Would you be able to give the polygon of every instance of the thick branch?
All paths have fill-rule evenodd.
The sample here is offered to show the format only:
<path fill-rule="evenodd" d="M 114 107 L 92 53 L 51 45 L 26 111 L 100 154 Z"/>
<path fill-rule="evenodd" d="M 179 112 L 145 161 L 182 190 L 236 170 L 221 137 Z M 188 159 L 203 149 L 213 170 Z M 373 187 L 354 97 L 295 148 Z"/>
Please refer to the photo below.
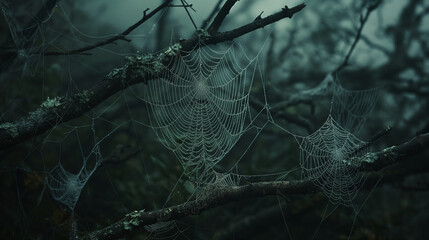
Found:
<path fill-rule="evenodd" d="M 179 53 L 178 49 L 189 51 L 197 46 L 198 41 L 204 41 L 205 44 L 215 44 L 228 41 L 287 17 L 291 18 L 296 13 L 303 9 L 305 5 L 301 4 L 294 8 L 286 9 L 262 19 L 253 22 L 233 30 L 216 34 L 212 36 L 206 36 L 202 39 L 197 36 L 173 45 L 165 51 L 156 56 L 136 57 L 128 57 L 127 62 L 123 67 L 114 70 L 96 85 L 90 89 L 77 94 L 71 97 L 56 97 L 57 101 L 52 105 L 43 103 L 37 110 L 17 121 L 6 123 L 0 125 L 0 150 L 5 149 L 45 132 L 58 124 L 71 120 L 84 114 L 114 94 L 134 84 L 145 82 L 156 78 L 157 74 L 162 70 L 162 65 L 169 61 L 170 58 Z"/>
<path fill-rule="evenodd" d="M 361 167 L 362 170 L 367 171 L 378 171 L 399 161 L 407 159 L 410 157 L 418 154 L 429 149 L 429 133 L 425 133 L 427 134 L 422 134 L 415 137 L 409 141 L 405 143 L 398 146 L 394 146 L 387 148 L 380 152 L 376 153 L 369 153 L 364 156 L 365 160 Z"/>
<path fill-rule="evenodd" d="M 204 211 L 235 201 L 239 201 L 250 198 L 262 197 L 272 195 L 276 195 L 280 192 L 287 195 L 304 194 L 308 194 L 321 191 L 312 182 L 308 181 L 294 180 L 296 181 L 278 181 L 253 183 L 241 186 L 235 186 L 209 191 L 209 195 L 203 198 L 185 203 L 175 206 L 149 212 L 137 211 L 127 214 L 126 217 L 107 227 L 89 234 L 83 239 L 116 239 L 145 226 L 159 222 L 163 222 L 176 220 L 193 215 L 197 215 Z M 418 136 L 399 146 L 387 148 L 380 152 L 376 153 L 369 153 L 363 157 L 364 164 L 362 166 L 361 171 L 377 171 L 393 164 L 397 162 L 423 152 L 429 148 L 429 133 Z"/>
<path fill-rule="evenodd" d="M 227 0 L 218 13 L 211 24 L 210 25 L 207 30 L 210 34 L 211 33 L 217 32 L 220 26 L 228 14 L 229 14 L 230 10 L 234 5 L 237 1 L 238 0 Z"/>
<path fill-rule="evenodd" d="M 119 238 L 141 227 L 156 223 L 156 222 L 176 220 L 192 215 L 196 215 L 206 210 L 220 206 L 233 201 L 238 201 L 249 198 L 260 197 L 271 195 L 276 195 L 279 191 L 291 194 L 307 194 L 319 191 L 311 182 L 303 181 L 276 181 L 272 182 L 266 182 L 254 183 L 246 185 L 210 191 L 210 194 L 204 198 L 192 201 L 172 207 L 149 212 L 137 211 L 127 214 L 127 216 L 119 221 L 101 230 L 93 232 L 83 239 L 95 239 L 102 240 Z"/>

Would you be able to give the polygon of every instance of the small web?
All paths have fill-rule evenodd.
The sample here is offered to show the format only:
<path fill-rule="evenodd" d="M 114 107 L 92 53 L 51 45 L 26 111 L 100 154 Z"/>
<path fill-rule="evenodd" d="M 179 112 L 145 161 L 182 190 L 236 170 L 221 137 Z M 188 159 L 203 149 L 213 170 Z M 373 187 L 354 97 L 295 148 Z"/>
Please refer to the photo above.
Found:
<path fill-rule="evenodd" d="M 363 178 L 359 169 L 361 162 L 360 158 L 369 151 L 369 143 L 361 140 L 355 136 L 361 129 L 375 106 L 379 93 L 379 89 L 377 88 L 366 90 L 349 90 L 345 89 L 334 81 L 330 113 L 324 124 L 315 132 L 303 138 L 299 137 L 296 138 L 300 147 L 300 164 L 302 168 L 303 179 L 308 179 L 312 181 L 321 188 L 333 205 L 352 205 L 352 201 L 356 196 L 363 183 Z M 328 74 L 327 78 L 334 80 L 332 76 Z"/>
<path fill-rule="evenodd" d="M 91 176 L 102 162 L 100 157 L 92 168 L 87 167 L 87 161 L 85 160 L 82 167 L 79 172 L 75 174 L 71 173 L 65 169 L 60 162 L 50 172 L 48 182 L 48 187 L 50 190 L 53 198 L 66 206 L 73 212 L 82 190 Z"/>
<path fill-rule="evenodd" d="M 344 89 L 340 84 L 334 84 L 334 91 L 331 106 L 331 114 L 336 121 L 340 123 L 343 128 L 354 134 L 358 134 L 364 125 L 367 119 L 373 110 L 377 102 L 379 96 L 380 88 L 375 88 L 363 90 L 350 90 Z"/>
<path fill-rule="evenodd" d="M 303 178 L 312 181 L 321 188 L 332 203 L 335 204 L 349 205 L 362 185 L 362 176 L 359 170 L 360 164 L 354 160 L 367 152 L 366 146 L 366 142 L 361 141 L 345 129 L 329 115 L 326 121 L 319 130 L 304 138 L 299 143 L 301 151 L 300 162 L 303 172 Z"/>

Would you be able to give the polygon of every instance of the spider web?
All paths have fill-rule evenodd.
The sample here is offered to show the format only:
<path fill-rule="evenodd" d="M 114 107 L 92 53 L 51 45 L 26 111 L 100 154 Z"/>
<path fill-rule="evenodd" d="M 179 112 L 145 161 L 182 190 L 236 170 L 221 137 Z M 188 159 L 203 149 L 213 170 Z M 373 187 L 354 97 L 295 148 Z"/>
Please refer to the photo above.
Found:
<path fill-rule="evenodd" d="M 212 168 L 228 153 L 245 131 L 245 123 L 249 110 L 249 94 L 257 68 L 258 56 L 251 59 L 247 57 L 243 49 L 238 42 L 234 42 L 225 49 L 221 50 L 203 46 L 199 43 L 196 49 L 189 52 L 182 52 L 172 59 L 165 67 L 159 78 L 148 83 L 143 99 L 147 103 L 151 126 L 164 146 L 173 151 L 188 174 L 200 173 Z"/>
<path fill-rule="evenodd" d="M 334 87 L 334 91 L 333 96 L 331 107 L 331 114 L 335 120 L 340 123 L 343 128 L 354 134 L 358 134 L 364 125 L 367 119 L 373 110 L 377 102 L 379 96 L 380 88 L 375 88 L 363 90 L 349 90 L 345 89 L 337 83 Z"/>
<path fill-rule="evenodd" d="M 84 159 L 83 165 L 78 173 L 74 174 L 68 171 L 64 168 L 60 162 L 50 171 L 48 181 L 48 187 L 50 191 L 53 198 L 66 206 L 73 212 L 82 190 L 92 175 L 96 170 L 102 161 L 102 157 L 98 151 L 94 153 L 98 156 L 96 156 L 95 165 L 91 167 L 87 166 L 90 157 Z"/>
<path fill-rule="evenodd" d="M 14 46 L 10 46 L 11 49 L 16 49 L 18 58 L 19 61 L 23 62 L 22 73 L 24 74 L 32 67 L 37 64 L 41 54 L 34 54 L 44 50 L 44 41 L 42 31 L 37 23 L 31 22 L 29 23 L 28 19 L 24 17 L 29 13 L 20 9 L 19 2 L 17 7 L 16 4 L 11 1 L 2 1 L 0 4 L 3 15 L 9 28 L 9 32 Z M 38 3 L 26 3 L 26 8 L 30 9 L 38 6 Z M 0 68 L 0 73 L 8 67 L 9 63 L 5 61 Z M 47 21 L 53 13 L 48 13 L 47 19 L 42 19 Z"/>
<path fill-rule="evenodd" d="M 368 142 L 362 141 L 355 136 L 361 129 L 374 107 L 379 95 L 379 88 L 364 90 L 349 90 L 345 89 L 338 83 L 334 82 L 330 113 L 322 126 L 315 132 L 303 138 L 299 137 L 296 138 L 300 146 L 300 162 L 303 178 L 312 181 L 321 188 L 333 205 L 351 205 L 353 200 L 361 187 L 363 178 L 359 169 L 361 161 L 359 158 L 369 151 L 369 146 Z M 334 80 L 330 74 L 327 78 Z"/>
<path fill-rule="evenodd" d="M 303 172 L 303 178 L 312 181 L 323 190 L 326 195 L 333 204 L 350 205 L 356 194 L 360 188 L 362 183 L 362 175 L 358 169 L 359 164 L 353 161 L 358 157 L 361 156 L 367 152 L 367 148 L 361 148 L 366 145 L 366 142 L 360 140 L 346 130 L 336 121 L 329 115 L 325 123 L 314 133 L 306 137 L 299 143 L 301 151 L 300 162 Z"/>
<path fill-rule="evenodd" d="M 259 72 L 260 56 L 249 58 L 239 42 L 232 42 L 232 44 L 213 47 L 198 45 L 196 49 L 181 53 L 164 66 L 161 76 L 157 79 L 148 83 L 138 95 L 144 95 L 139 99 L 146 103 L 149 120 L 149 126 L 155 133 L 162 144 L 173 152 L 188 175 L 197 174 L 198 180 L 206 183 L 206 191 L 226 187 L 239 185 L 241 180 L 260 179 L 269 180 L 275 177 L 280 180 L 286 177 L 290 171 L 256 175 L 245 175 L 233 172 L 241 160 L 242 154 L 231 169 L 225 173 L 220 173 L 213 170 L 221 160 L 225 159 L 244 134 L 253 130 L 255 134 L 249 140 L 250 144 L 243 147 L 247 153 L 254 141 L 269 123 L 275 123 L 271 116 L 264 88 L 265 101 L 262 105 L 262 110 L 253 114 L 249 104 L 250 93 Z M 304 177 L 317 182 L 331 201 L 340 204 L 349 204 L 363 180 L 356 170 L 356 165 L 353 157 L 362 155 L 368 149 L 359 149 L 364 143 L 352 135 L 361 127 L 369 114 L 368 105 L 376 101 L 361 101 L 371 94 L 346 90 L 339 85 L 335 87 L 331 114 L 325 124 L 316 132 L 306 137 L 300 137 L 288 131 L 284 131 L 300 140 L 301 152 L 301 164 L 304 169 Z M 102 141 L 94 140 L 89 147 L 94 146 L 86 155 L 81 157 L 82 163 L 74 164 L 78 166 L 77 174 L 72 172 L 60 158 L 54 168 L 45 172 L 49 174 L 47 186 L 51 193 L 52 198 L 61 203 L 73 212 L 84 188 L 104 160 L 107 150 L 114 144 L 107 144 L 103 152 L 98 146 Z M 125 124 L 119 124 L 112 120 L 112 112 L 117 115 L 114 109 L 125 105 L 117 99 L 128 98 L 125 93 L 117 98 L 99 114 L 87 114 L 83 118 L 91 121 L 102 128 L 107 124 L 114 125 L 99 135 L 107 137 L 119 129 L 126 131 Z M 47 47 L 35 43 L 33 37 L 27 40 L 21 35 L 23 30 L 15 27 L 21 25 L 13 22 L 11 12 L 2 8 L 12 27 L 11 32 L 15 34 L 14 41 L 25 59 L 39 56 L 31 53 L 40 51 Z M 152 236 L 161 237 L 177 229 L 176 222 L 161 223 L 145 227 Z M 81 147 L 87 143 L 75 143 L 58 140 L 63 152 L 67 152 L 66 148 Z M 74 71 L 67 79 L 70 86 L 80 85 L 74 80 L 79 70 L 69 63 L 68 68 Z M 132 179 L 138 187 L 148 181 L 147 185 L 158 185 L 150 181 L 149 170 L 144 170 L 144 181 Z M 141 109 L 127 109 L 133 123 L 142 123 L 133 118 L 134 113 Z M 71 22 L 67 22 L 76 35 L 82 33 Z M 97 135 L 88 127 L 78 121 L 79 128 L 86 127 L 90 130 L 88 136 Z M 119 134 L 115 141 L 120 142 L 131 137 L 123 138 Z M 133 126 L 129 128 L 139 134 L 143 132 Z M 140 148 L 149 151 L 149 147 L 142 142 Z M 169 162 L 166 168 L 172 168 L 173 163 Z M 124 52 L 114 52 L 118 57 Z M 121 178 L 130 173 L 121 173 Z M 171 196 L 176 191 L 170 188 Z M 167 177 L 153 175 L 159 179 Z M 49 145 L 48 141 L 44 141 L 44 146 Z M 43 39 L 42 44 L 49 43 Z M 74 41 L 80 41 L 75 36 Z M 156 154 L 163 155 L 158 150 Z M 129 191 L 135 190 L 130 186 Z M 340 144 L 336 140 L 345 142 Z M 181 183 L 180 178 L 176 185 Z M 91 165 L 89 161 L 96 162 Z M 47 155 L 47 151 L 41 155 Z M 76 227 L 76 221 L 72 226 Z"/>

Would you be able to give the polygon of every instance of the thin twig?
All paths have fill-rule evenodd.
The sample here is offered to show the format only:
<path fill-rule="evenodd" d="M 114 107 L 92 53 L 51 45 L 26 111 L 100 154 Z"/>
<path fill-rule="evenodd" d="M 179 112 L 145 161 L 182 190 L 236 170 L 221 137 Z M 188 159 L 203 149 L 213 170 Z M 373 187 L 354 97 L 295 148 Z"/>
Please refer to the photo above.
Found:
<path fill-rule="evenodd" d="M 189 4 L 186 0 L 182 0 L 186 3 L 184 4 L 191 6 L 189 8 L 195 12 L 197 11 L 194 9 L 192 4 Z"/>
<path fill-rule="evenodd" d="M 101 165 L 108 164 L 121 164 L 131 159 L 141 153 L 141 149 L 136 149 L 134 150 L 130 153 L 125 156 L 120 157 L 125 150 L 125 149 L 130 147 L 130 145 L 127 145 L 123 146 L 119 146 L 108 156 L 102 161 Z"/>
<path fill-rule="evenodd" d="M 195 30 L 199 30 L 198 29 L 194 21 L 187 8 L 186 9 L 186 5 L 184 1 L 185 0 L 181 0 L 183 6 L 193 25 L 195 29 Z"/>
<path fill-rule="evenodd" d="M 178 5 L 171 4 L 167 6 L 171 8 L 172 7 L 189 8 L 192 8 L 193 5 L 192 4 L 182 5 L 184 4 Z"/>
<path fill-rule="evenodd" d="M 354 157 L 360 153 L 361 153 L 366 149 L 372 145 L 377 141 L 383 137 L 387 135 L 391 132 L 392 128 L 393 127 L 389 126 L 384 129 L 380 131 L 373 136 L 366 143 L 359 147 L 350 154 L 349 153 L 349 157 Z"/>
<path fill-rule="evenodd" d="M 26 40 L 22 47 L 27 49 L 34 39 L 33 36 L 36 32 L 40 25 L 49 18 L 60 0 L 47 0 L 37 12 L 37 13 L 27 25 L 23 28 L 22 33 Z M 11 65 L 19 55 L 17 50 L 20 50 L 15 48 L 14 51 L 0 51 L 0 73 L 9 68 Z M 6 1 L 0 1 L 1 9 L 7 11 L 11 11 Z M 10 38 L 3 42 L 3 44 L 0 48 L 8 49 L 7 44 L 14 41 Z M 10 34 L 11 37 L 14 34 Z"/>
<path fill-rule="evenodd" d="M 391 132 L 392 128 L 393 127 L 389 126 L 375 134 L 368 142 L 368 143 L 373 144 L 377 141 Z"/>
<path fill-rule="evenodd" d="M 381 0 L 380 0 L 375 3 L 369 6 L 366 13 L 363 17 L 361 15 L 360 26 L 357 32 L 354 40 L 344 60 L 333 72 L 336 73 L 340 72 L 343 68 L 347 66 L 348 64 L 349 59 L 355 48 L 359 40 L 360 40 L 362 31 L 372 11 L 376 9 L 379 5 L 381 2 Z"/>
<path fill-rule="evenodd" d="M 172 0 L 168 0 L 159 6 L 151 12 L 148 14 L 146 14 L 149 9 L 145 9 L 142 19 L 137 22 L 128 28 L 120 34 L 111 38 L 95 43 L 95 44 L 76 49 L 68 51 L 60 52 L 55 52 L 49 51 L 44 53 L 44 55 L 49 56 L 65 55 L 78 54 L 82 54 L 83 52 L 91 50 L 105 45 L 110 44 L 118 40 L 130 41 L 124 37 L 126 37 L 126 36 L 153 16 L 164 8 L 167 7 Z"/>

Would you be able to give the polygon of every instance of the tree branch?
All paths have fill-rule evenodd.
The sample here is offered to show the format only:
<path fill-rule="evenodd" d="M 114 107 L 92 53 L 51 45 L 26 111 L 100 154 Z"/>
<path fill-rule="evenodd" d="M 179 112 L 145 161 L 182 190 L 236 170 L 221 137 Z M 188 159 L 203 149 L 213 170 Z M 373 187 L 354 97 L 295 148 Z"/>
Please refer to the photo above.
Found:
<path fill-rule="evenodd" d="M 127 40 L 125 37 L 130 33 L 149 19 L 164 8 L 169 6 L 169 5 L 172 0 L 167 0 L 155 9 L 148 14 L 145 13 L 150 9 L 147 9 L 144 11 L 142 19 L 137 22 L 128 28 L 120 34 L 111 38 L 101 41 L 98 42 L 92 45 L 90 45 L 80 48 L 68 51 L 60 52 L 49 52 L 49 51 L 44 53 L 45 56 L 66 55 L 75 54 L 82 54 L 82 53 L 93 49 L 99 47 L 112 43 L 118 40 Z M 186 10 L 186 6 L 181 6 L 185 7 Z"/>
<path fill-rule="evenodd" d="M 195 23 L 187 8 L 185 3 L 184 0 L 181 0 L 183 7 L 185 10 L 195 29 L 196 30 L 198 30 L 198 28 Z"/>
<path fill-rule="evenodd" d="M 293 8 L 285 9 L 283 7 L 282 11 L 254 21 L 253 22 L 243 26 L 230 31 L 226 31 L 221 33 L 213 33 L 213 37 L 203 43 L 210 44 L 215 44 L 218 42 L 229 41 L 253 31 L 266 26 L 273 23 L 285 18 L 291 18 L 296 13 L 302 10 L 306 6 L 305 4 L 301 4 Z"/>
<path fill-rule="evenodd" d="M 276 195 L 280 192 L 284 194 L 293 195 L 299 195 L 315 193 L 321 191 L 310 181 L 294 180 L 292 181 L 283 181 L 261 182 L 249 184 L 241 186 L 234 186 L 208 191 L 208 195 L 202 198 L 175 206 L 147 212 L 141 211 L 135 211 L 126 215 L 126 217 L 107 227 L 93 232 L 84 237 L 83 239 L 96 239 L 101 240 L 114 239 L 122 237 L 145 226 L 160 222 L 176 220 L 193 215 L 197 215 L 207 210 L 224 205 L 230 202 L 244 200 L 244 199 Z M 384 149 L 380 152 L 374 153 L 369 153 L 361 158 L 363 162 L 360 171 L 378 171 L 399 161 L 404 160 L 423 152 L 429 149 L 429 132 L 418 136 L 403 144 Z"/>
<path fill-rule="evenodd" d="M 212 33 L 217 32 L 220 26 L 226 17 L 229 13 L 231 8 L 232 8 L 237 1 L 238 0 L 227 0 L 218 13 L 208 28 L 207 27 L 207 32 Z"/>
<path fill-rule="evenodd" d="M 193 49 L 197 46 L 198 41 L 202 41 L 206 44 L 215 44 L 232 40 L 238 37 L 287 17 L 291 18 L 296 13 L 303 9 L 306 5 L 302 4 L 293 8 L 282 10 L 279 12 L 230 31 L 217 33 L 213 35 L 206 36 L 202 39 L 197 35 L 189 39 L 173 45 L 166 50 L 155 56 L 136 56 L 126 57 L 127 61 L 123 67 L 113 70 L 97 84 L 93 87 L 71 96 L 56 97 L 55 101 L 47 99 L 40 107 L 26 116 L 17 121 L 0 124 L 0 150 L 8 148 L 47 131 L 60 123 L 69 121 L 82 115 L 102 102 L 114 94 L 130 86 L 140 83 L 155 79 L 162 69 L 162 65 L 167 63 L 170 59 L 179 53 L 179 49 L 186 51 Z"/>
<path fill-rule="evenodd" d="M 271 109 L 274 111 L 280 111 L 280 108 L 281 109 L 304 103 L 308 104 L 315 100 L 315 99 L 323 97 L 331 93 L 332 86 L 334 82 L 332 75 L 328 74 L 320 84 L 315 87 L 311 89 L 300 91 L 296 93 L 287 95 L 285 100 L 272 105 Z"/>
<path fill-rule="evenodd" d="M 175 206 L 149 212 L 139 211 L 135 211 L 126 215 L 126 217 L 111 225 L 103 229 L 91 233 L 82 239 L 96 239 L 100 240 L 115 239 L 123 236 L 139 228 L 158 222 L 176 220 L 192 215 L 196 215 L 206 210 L 220 206 L 233 201 L 238 201 L 249 198 L 260 197 L 272 195 L 276 195 L 280 191 L 290 194 L 307 194 L 319 191 L 311 182 L 305 181 L 275 181 L 271 182 L 263 182 L 248 184 L 243 186 L 231 187 L 210 191 L 208 195 L 204 198 L 192 201 Z"/>
<path fill-rule="evenodd" d="M 365 16 L 361 17 L 360 26 L 357 32 L 354 40 L 344 60 L 334 71 L 334 72 L 338 72 L 348 65 L 348 61 L 354 49 L 361 37 L 361 34 L 364 26 L 368 19 L 371 12 L 377 8 L 381 2 L 381 0 L 379 0 L 373 4 L 371 4 L 368 8 L 366 13 Z"/>
<path fill-rule="evenodd" d="M 210 22 L 213 17 L 215 16 L 216 12 L 218 12 L 218 10 L 219 10 L 223 0 L 218 0 L 217 4 L 215 6 L 212 10 L 208 17 L 204 20 L 200 28 L 203 29 L 205 29 Z"/>
<path fill-rule="evenodd" d="M 378 171 L 399 161 L 405 160 L 412 156 L 416 155 L 424 151 L 428 150 L 429 144 L 429 133 L 425 133 L 417 136 L 405 143 L 398 146 L 394 146 L 385 149 L 380 152 L 376 153 L 369 153 L 363 156 L 367 160 L 362 163 L 361 170 L 364 171 Z"/>

